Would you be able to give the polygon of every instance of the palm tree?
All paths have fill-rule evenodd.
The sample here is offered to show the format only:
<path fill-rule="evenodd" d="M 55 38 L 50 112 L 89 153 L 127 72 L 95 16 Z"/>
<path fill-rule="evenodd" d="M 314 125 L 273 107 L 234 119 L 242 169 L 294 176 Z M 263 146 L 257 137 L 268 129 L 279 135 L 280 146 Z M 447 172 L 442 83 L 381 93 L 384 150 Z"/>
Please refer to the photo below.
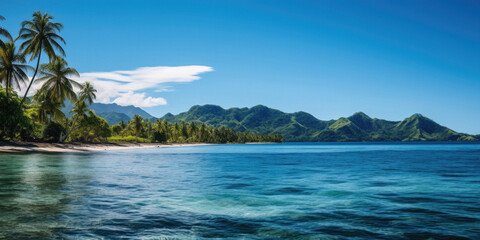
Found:
<path fill-rule="evenodd" d="M 47 13 L 43 14 L 39 11 L 33 13 L 33 19 L 30 21 L 25 21 L 21 23 L 22 28 L 20 30 L 18 39 L 26 40 L 21 44 L 20 49 L 24 51 L 24 55 L 30 54 L 30 62 L 37 58 L 37 62 L 35 71 L 29 85 L 21 102 L 21 106 L 25 100 L 34 80 L 38 70 L 42 52 L 45 52 L 48 56 L 50 61 L 54 61 L 56 57 L 55 48 L 62 56 L 66 56 L 63 49 L 57 41 L 59 41 L 65 44 L 65 40 L 57 34 L 63 28 L 63 24 L 50 21 L 54 18 Z"/>
<path fill-rule="evenodd" d="M 75 101 L 77 97 L 74 91 L 74 87 L 80 88 L 81 86 L 79 83 L 69 78 L 71 76 L 79 77 L 80 76 L 76 69 L 68 67 L 68 63 L 61 57 L 57 56 L 54 61 L 53 61 L 48 64 L 42 64 L 40 68 L 40 74 L 43 76 L 36 81 L 38 82 L 44 82 L 42 86 L 39 91 L 42 92 L 47 92 L 51 101 L 57 102 L 63 105 L 66 98 L 71 102 Z"/>
<path fill-rule="evenodd" d="M 24 83 L 28 80 L 28 76 L 25 72 L 34 68 L 23 63 L 26 63 L 24 56 L 16 52 L 16 47 L 13 41 L 5 43 L 3 48 L 0 48 L 0 83 L 4 84 L 6 88 L 6 95 L 8 99 L 9 93 L 9 88 L 16 87 L 20 90 L 20 83 Z"/>
<path fill-rule="evenodd" d="M 40 92 L 40 91 L 35 94 L 34 99 L 35 101 L 38 105 L 38 110 L 37 114 L 38 118 L 38 121 L 42 122 L 46 122 L 51 120 L 53 116 L 55 118 L 57 122 L 61 120 L 61 119 L 65 117 L 65 114 L 61 111 L 62 105 L 63 103 L 55 101 L 52 100 L 49 93 L 47 92 Z"/>
<path fill-rule="evenodd" d="M 75 103 L 72 110 L 69 112 L 74 113 L 70 126 L 65 135 L 61 134 L 59 141 L 60 142 L 62 142 L 66 140 L 70 134 L 75 128 L 75 123 L 80 119 L 85 118 L 94 114 L 92 110 L 88 108 L 88 106 L 85 101 L 85 98 L 81 96 Z"/>
<path fill-rule="evenodd" d="M 137 114 L 136 113 L 131 121 L 132 124 L 134 129 L 137 142 L 138 142 L 138 137 L 143 127 L 143 118 L 139 115 Z"/>
<path fill-rule="evenodd" d="M 88 115 L 90 112 L 88 106 L 84 100 L 83 98 L 80 98 L 75 104 L 72 110 L 71 109 L 71 113 L 74 113 L 74 118 L 77 117 L 86 117 L 88 112 Z"/>
<path fill-rule="evenodd" d="M 1 27 L 0 28 L 0 36 L 3 36 L 7 38 L 8 40 L 13 41 L 13 40 L 9 32 L 5 29 Z M 4 47 L 4 43 L 0 38 L 0 47 L 2 48 Z M 4 17 L 0 15 L 0 21 L 6 20 L 5 19 Z"/>
<path fill-rule="evenodd" d="M 92 86 L 90 82 L 85 82 L 82 86 L 82 88 L 79 94 L 80 98 L 83 98 L 91 104 L 92 104 L 93 100 L 96 99 L 96 94 L 94 94 L 98 91 Z"/>

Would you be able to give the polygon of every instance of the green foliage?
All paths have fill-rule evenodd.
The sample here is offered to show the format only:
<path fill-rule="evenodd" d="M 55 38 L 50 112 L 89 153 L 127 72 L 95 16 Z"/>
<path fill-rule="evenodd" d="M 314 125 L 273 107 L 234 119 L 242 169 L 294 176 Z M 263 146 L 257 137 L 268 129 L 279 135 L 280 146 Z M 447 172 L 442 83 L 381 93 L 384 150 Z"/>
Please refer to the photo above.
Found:
<path fill-rule="evenodd" d="M 43 136 L 43 140 L 53 142 L 57 142 L 62 134 L 64 134 L 65 130 L 63 126 L 59 123 L 52 121 L 46 125 L 46 126 L 43 131 L 42 138 Z"/>
<path fill-rule="evenodd" d="M 120 135 L 120 134 L 124 128 L 125 127 L 123 127 L 119 124 L 115 124 L 117 125 L 113 125 L 112 128 L 112 134 L 116 135 Z"/>
<path fill-rule="evenodd" d="M 0 37 L 3 36 L 4 37 L 8 39 L 9 40 L 13 40 L 13 39 L 8 31 L 0 26 Z M 3 47 L 4 45 L 4 43 L 1 38 L 0 39 L 0 47 Z M 0 15 L 0 20 L 2 21 L 6 19 L 4 17 Z"/>
<path fill-rule="evenodd" d="M 4 85 L 8 96 L 14 87 L 19 88 L 21 84 L 22 84 L 28 81 L 28 77 L 26 72 L 32 68 L 24 63 L 26 63 L 25 57 L 20 53 L 16 52 L 16 47 L 14 42 L 7 42 L 0 47 L 0 83 Z"/>
<path fill-rule="evenodd" d="M 130 127 L 134 132 L 135 136 L 139 137 L 142 133 L 143 129 L 144 131 L 144 125 L 143 127 L 144 122 L 143 118 L 141 116 L 136 114 L 132 120 L 130 122 Z"/>
<path fill-rule="evenodd" d="M 133 143 L 135 142 L 148 143 L 152 142 L 148 139 L 144 138 L 138 138 L 134 136 L 128 136 L 124 137 L 120 136 L 114 136 L 112 137 L 108 137 L 108 142 L 120 142 L 118 143 L 125 142 Z"/>
<path fill-rule="evenodd" d="M 205 143 L 235 143 L 258 142 L 283 142 L 283 137 L 279 135 L 264 135 L 251 133 L 239 132 L 225 127 L 217 128 L 213 128 L 209 127 L 205 124 L 188 123 L 184 122 L 171 124 L 165 121 L 158 120 L 154 123 L 144 119 L 138 115 L 137 115 L 124 127 L 120 124 L 113 126 L 115 138 L 109 138 L 109 141 L 132 141 L 133 135 L 140 142 L 146 141 L 144 140 L 148 138 L 150 142 L 169 143 L 196 143 L 200 142 Z"/>
<path fill-rule="evenodd" d="M 6 89 L 0 86 L 0 141 L 5 140 L 14 140 L 17 138 L 31 139 L 33 130 L 32 122 L 28 115 L 24 112 L 20 104 L 20 100 L 15 93 L 16 92 L 12 92 L 7 99 Z"/>
<path fill-rule="evenodd" d="M 37 58 L 37 62 L 34 74 L 26 91 L 21 103 L 23 104 L 34 81 L 38 70 L 42 52 L 46 53 L 50 61 L 54 60 L 56 56 L 55 50 L 63 56 L 66 56 L 64 50 L 58 42 L 66 43 L 64 39 L 56 33 L 63 29 L 63 24 L 55 22 L 52 22 L 53 16 L 46 13 L 42 14 L 39 10 L 32 14 L 32 20 L 28 21 L 22 21 L 21 27 L 18 38 L 25 41 L 20 45 L 20 49 L 24 52 L 23 55 L 30 55 L 30 62 L 36 58 Z"/>
<path fill-rule="evenodd" d="M 71 102 L 75 101 L 77 97 L 76 93 L 74 91 L 74 87 L 80 88 L 81 85 L 69 77 L 78 77 L 80 76 L 76 69 L 69 67 L 67 61 L 60 56 L 56 56 L 53 61 L 48 64 L 42 64 L 40 68 L 41 77 L 36 80 L 38 82 L 43 84 L 41 88 L 37 91 L 40 93 L 47 96 L 51 102 L 59 103 L 63 106 L 66 98 Z"/>
<path fill-rule="evenodd" d="M 90 82 L 85 82 L 82 86 L 82 88 L 79 94 L 81 99 L 82 98 L 85 99 L 86 103 L 87 101 L 90 106 L 92 104 L 94 99 L 96 99 L 96 94 L 95 94 L 97 91 Z M 76 73 L 76 70 L 75 71 Z"/>
<path fill-rule="evenodd" d="M 107 141 L 107 138 L 112 135 L 112 130 L 110 126 L 106 120 L 98 116 L 93 112 L 89 112 L 89 114 L 82 115 L 77 117 L 77 120 L 72 127 L 73 129 L 70 135 L 70 139 L 73 141 L 93 142 L 98 141 Z"/>
<path fill-rule="evenodd" d="M 168 140 L 168 136 L 166 132 L 162 130 L 158 131 L 153 132 L 151 140 L 153 142 L 166 143 Z"/>
<path fill-rule="evenodd" d="M 34 95 L 33 99 L 36 104 L 37 116 L 37 120 L 40 122 L 47 122 L 52 119 L 55 119 L 56 121 L 60 121 L 65 118 L 64 114 L 61 110 L 62 103 L 51 98 L 48 91 L 39 91 Z"/>

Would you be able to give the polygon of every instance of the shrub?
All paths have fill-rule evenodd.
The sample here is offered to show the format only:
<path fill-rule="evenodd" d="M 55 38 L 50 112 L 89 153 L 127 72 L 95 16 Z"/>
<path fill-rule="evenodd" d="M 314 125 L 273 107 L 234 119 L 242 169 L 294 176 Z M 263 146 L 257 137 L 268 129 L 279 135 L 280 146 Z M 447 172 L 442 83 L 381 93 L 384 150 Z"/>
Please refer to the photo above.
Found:
<path fill-rule="evenodd" d="M 21 137 L 27 137 L 28 133 L 33 131 L 29 130 L 32 128 L 30 119 L 25 114 L 20 104 L 20 100 L 17 96 L 14 91 L 11 91 L 8 100 L 7 98 L 5 89 L 0 86 L 0 140 L 4 140 L 6 138 L 12 140 L 17 137 L 20 129 Z"/>
<path fill-rule="evenodd" d="M 148 143 L 152 142 L 148 139 L 139 137 L 137 138 L 134 136 L 127 136 L 125 137 L 116 136 L 112 137 L 109 137 L 107 140 L 110 142 L 128 142 L 132 143 L 136 142 L 143 143 Z"/>
<path fill-rule="evenodd" d="M 167 142 L 168 138 L 166 133 L 163 131 L 155 131 L 154 133 L 153 131 L 152 138 L 152 142 L 158 142 L 163 143 Z"/>
<path fill-rule="evenodd" d="M 85 142 L 98 141 L 104 141 L 112 135 L 112 130 L 110 126 L 106 120 L 100 117 L 93 113 L 92 112 L 89 116 L 85 116 L 80 118 L 75 124 L 74 129 L 70 135 L 70 139 L 74 141 L 81 141 Z"/>
<path fill-rule="evenodd" d="M 51 121 L 51 122 L 48 123 L 43 132 L 43 139 L 46 141 L 58 141 L 60 137 L 60 136 L 65 129 L 64 128 L 62 125 L 56 122 Z"/>

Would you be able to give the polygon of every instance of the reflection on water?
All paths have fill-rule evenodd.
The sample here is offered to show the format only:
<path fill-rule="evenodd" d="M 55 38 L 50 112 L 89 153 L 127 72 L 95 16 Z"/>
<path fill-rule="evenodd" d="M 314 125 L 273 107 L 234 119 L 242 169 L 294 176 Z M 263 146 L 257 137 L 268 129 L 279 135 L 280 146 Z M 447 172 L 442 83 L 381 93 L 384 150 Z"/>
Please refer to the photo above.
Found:
<path fill-rule="evenodd" d="M 72 210 L 79 199 L 89 195 L 89 191 L 75 189 L 76 184 L 87 183 L 91 177 L 88 163 L 92 160 L 82 156 L 66 155 L 45 155 L 35 154 L 33 155 L 5 155 L 0 157 L 0 170 L 1 174 L 0 181 L 0 211 L 3 215 L 0 219 L 0 236 L 9 238 L 46 237 L 54 237 L 53 230 L 65 228 L 67 223 L 62 221 L 62 216 Z"/>
<path fill-rule="evenodd" d="M 89 154 L 54 154 L 0 155 L 0 238 L 19 239 L 58 238 L 62 239 L 135 238 L 151 239 L 166 238 L 206 239 L 210 238 L 253 239 L 468 239 L 480 239 L 480 145 L 356 144 L 269 144 L 263 145 L 230 145 L 151 149 Z"/>

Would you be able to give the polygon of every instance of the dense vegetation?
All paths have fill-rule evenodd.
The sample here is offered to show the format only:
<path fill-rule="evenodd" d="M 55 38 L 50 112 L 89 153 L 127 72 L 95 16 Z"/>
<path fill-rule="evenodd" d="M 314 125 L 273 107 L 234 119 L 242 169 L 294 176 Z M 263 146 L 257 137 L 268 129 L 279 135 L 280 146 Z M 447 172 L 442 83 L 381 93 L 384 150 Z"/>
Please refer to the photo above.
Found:
<path fill-rule="evenodd" d="M 139 108 L 131 107 L 126 107 L 126 114 L 113 112 L 118 105 L 107 105 L 112 109 L 101 114 L 110 118 L 116 118 L 120 123 L 112 126 L 103 118 L 97 115 L 91 107 L 96 97 L 96 90 L 93 85 L 88 82 L 81 84 L 77 82 L 72 78 L 78 78 L 79 74 L 75 68 L 69 67 L 68 63 L 64 58 L 65 52 L 61 44 L 66 42 L 59 34 L 63 27 L 61 23 L 53 22 L 53 16 L 39 12 L 34 12 L 32 20 L 22 22 L 19 35 L 15 40 L 5 28 L 0 28 L 0 141 L 17 141 L 21 140 L 61 142 L 68 141 L 99 142 L 111 141 L 179 143 L 192 142 L 221 143 L 270 142 L 283 142 L 283 137 L 279 135 L 262 135 L 255 133 L 238 132 L 225 127 L 213 128 L 204 124 L 198 125 L 194 123 L 187 124 L 186 122 L 170 124 L 166 121 L 158 121 L 153 123 L 149 120 L 145 120 L 141 115 L 148 118 L 153 117 Z M 41 87 L 31 98 L 27 97 L 34 82 Z M 24 95 L 21 99 L 15 89 L 25 89 Z M 49 59 L 46 63 L 41 63 L 42 53 Z M 30 81 L 27 72 L 34 72 Z M 31 67 L 27 62 L 34 62 L 35 68 Z M 17 49 L 17 41 L 22 41 Z M 5 19 L 0 16 L 0 21 Z"/>
<path fill-rule="evenodd" d="M 306 112 L 286 113 L 260 105 L 250 108 L 234 108 L 226 109 L 213 105 L 206 105 L 202 106 L 194 106 L 188 111 L 177 115 L 167 114 L 160 119 L 172 122 L 201 122 L 216 127 L 227 127 L 242 132 L 247 131 L 261 133 L 278 134 L 284 136 L 286 141 L 311 141 L 315 142 L 322 141 L 332 142 L 337 141 L 471 141 L 478 140 L 478 136 L 474 136 L 459 133 L 438 124 L 424 116 L 416 114 L 402 121 L 390 121 L 378 119 L 373 119 L 363 113 L 357 113 L 347 118 L 341 118 L 337 120 L 321 121 Z"/>
<path fill-rule="evenodd" d="M 238 132 L 228 128 L 222 127 L 216 128 L 212 128 L 203 123 L 203 124 L 181 122 L 172 124 L 166 121 L 162 121 L 158 119 L 154 124 L 148 120 L 144 119 L 139 115 L 135 115 L 128 125 L 123 122 L 112 126 L 114 137 L 108 139 L 112 141 L 118 141 L 128 137 L 123 141 L 129 141 L 134 139 L 130 136 L 135 136 L 135 139 L 142 139 L 139 141 L 151 141 L 165 143 L 183 143 L 187 142 L 220 143 L 235 143 L 258 142 L 283 142 L 283 137 L 279 135 L 264 134 L 264 135 L 241 132 Z"/>

